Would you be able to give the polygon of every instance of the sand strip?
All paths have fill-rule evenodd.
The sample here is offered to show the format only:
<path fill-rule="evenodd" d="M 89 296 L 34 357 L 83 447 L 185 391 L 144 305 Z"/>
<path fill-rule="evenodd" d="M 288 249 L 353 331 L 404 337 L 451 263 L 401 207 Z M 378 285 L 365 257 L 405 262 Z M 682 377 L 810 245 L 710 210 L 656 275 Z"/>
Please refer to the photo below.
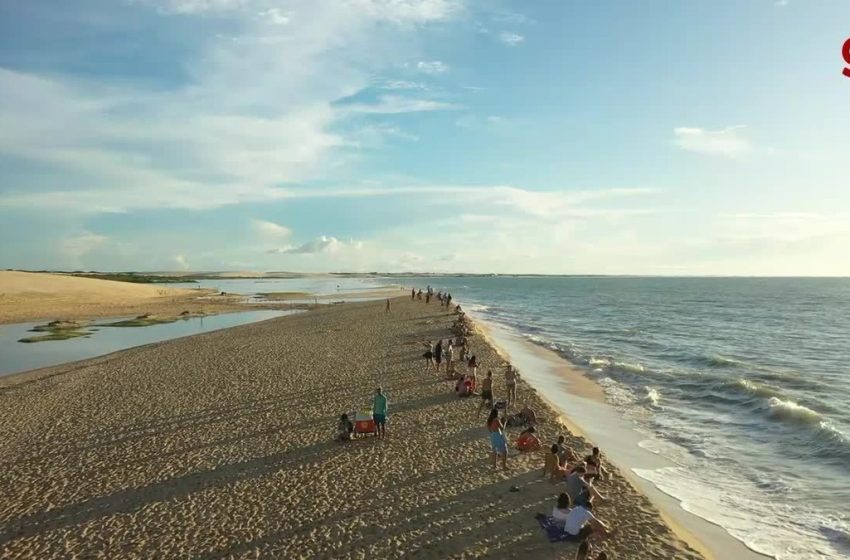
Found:
<path fill-rule="evenodd" d="M 424 366 L 422 342 L 448 336 L 453 317 L 437 305 L 397 299 L 388 315 L 382 302 L 357 303 L 317 309 L 312 312 L 128 350 L 107 357 L 26 374 L 27 381 L 0 389 L 0 558 L 123 558 L 398 558 L 413 555 L 425 558 L 572 558 L 576 545 L 548 542 L 532 516 L 550 510 L 560 489 L 541 479 L 542 456 L 511 454 L 508 473 L 491 469 L 483 418 L 476 418 L 477 400 L 456 398 L 450 385 Z M 603 546 L 618 559 L 702 558 L 664 523 L 655 507 L 617 472 L 602 488 L 611 500 L 598 504 L 597 515 L 618 527 L 617 534 Z M 344 445 L 331 441 L 337 414 L 364 406 L 376 384 L 383 385 L 390 398 L 389 439 L 380 442 L 370 436 Z M 547 443 L 563 432 L 556 413 L 527 385 L 520 381 L 519 400 L 535 408 L 542 419 L 542 439 Z M 494 348 L 478 336 L 471 341 L 484 371 L 502 362 Z M 588 451 L 584 441 L 570 435 L 567 440 L 581 453 Z M 504 378 L 497 369 L 495 394 L 504 394 Z"/>

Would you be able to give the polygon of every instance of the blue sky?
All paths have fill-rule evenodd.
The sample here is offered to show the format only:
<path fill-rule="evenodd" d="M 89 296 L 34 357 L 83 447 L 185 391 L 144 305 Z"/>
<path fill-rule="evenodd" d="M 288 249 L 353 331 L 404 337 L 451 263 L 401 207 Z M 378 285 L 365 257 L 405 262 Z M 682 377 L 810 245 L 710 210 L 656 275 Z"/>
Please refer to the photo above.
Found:
<path fill-rule="evenodd" d="M 345 0 L 308 2 L 276 0 L 87 0 L 0 2 L 0 267 L 132 270 L 444 271 L 525 273 L 850 275 L 850 80 L 842 75 L 841 46 L 849 36 L 850 0 L 581 1 Z"/>

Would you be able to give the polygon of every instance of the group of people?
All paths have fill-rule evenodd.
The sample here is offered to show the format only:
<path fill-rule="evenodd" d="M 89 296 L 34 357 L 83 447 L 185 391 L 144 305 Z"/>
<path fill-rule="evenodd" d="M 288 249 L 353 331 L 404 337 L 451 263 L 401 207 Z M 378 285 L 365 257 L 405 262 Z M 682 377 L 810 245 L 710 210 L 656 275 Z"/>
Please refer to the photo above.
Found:
<path fill-rule="evenodd" d="M 591 453 L 583 458 L 579 457 L 573 450 L 566 446 L 564 437 L 560 436 L 557 442 L 552 445 L 545 457 L 543 472 L 554 483 L 564 483 L 565 491 L 558 495 L 556 506 L 552 509 L 551 518 L 556 521 L 563 521 L 566 540 L 584 541 L 590 537 L 604 537 L 610 533 L 611 528 L 593 514 L 594 500 L 608 500 L 597 488 L 596 483 L 608 477 L 608 472 L 603 465 L 601 454 L 598 447 L 593 447 Z"/>
<path fill-rule="evenodd" d="M 435 297 L 440 301 L 441 307 L 444 306 L 450 309 L 452 302 L 452 297 L 450 293 L 441 291 L 435 292 L 429 284 L 426 289 L 424 295 L 426 303 L 430 303 L 431 298 Z M 417 292 L 415 288 L 411 290 L 411 300 L 423 300 L 423 292 L 420 288 Z"/>
<path fill-rule="evenodd" d="M 388 418 L 388 399 L 381 386 L 377 387 L 372 398 L 372 409 L 371 420 L 374 434 L 380 439 L 384 439 L 386 432 L 386 425 Z M 340 417 L 337 426 L 337 439 L 340 441 L 349 441 L 353 439 L 356 432 L 354 420 L 351 419 L 347 413 L 343 413 Z"/>
<path fill-rule="evenodd" d="M 509 363 L 504 370 L 505 398 L 498 400 L 494 397 L 493 372 L 490 368 L 479 384 L 477 356 L 471 354 L 469 341 L 466 335 L 473 332 L 466 318 L 457 305 L 459 318 L 453 328 L 458 337 L 424 344 L 428 348 L 423 355 L 428 369 L 432 367 L 438 372 L 444 371 L 447 379 L 455 382 L 454 390 L 459 397 L 481 396 L 481 401 L 476 413 L 477 418 L 484 409 L 489 409 L 486 424 L 493 468 L 507 469 L 508 447 L 507 427 L 524 427 L 514 444 L 521 453 L 534 452 L 543 448 L 536 430 L 537 417 L 528 406 L 513 414 L 508 414 L 509 408 L 517 406 L 518 370 Z M 593 514 L 594 501 L 607 499 L 597 488 L 598 482 L 607 479 L 608 472 L 603 466 L 600 450 L 596 447 L 583 459 L 566 445 L 564 436 L 560 436 L 545 454 L 543 473 L 552 483 L 564 484 L 564 491 L 560 493 L 549 517 L 552 522 L 563 525 L 562 540 L 581 542 L 575 560 L 608 560 L 605 551 L 592 556 L 592 541 L 607 536 L 612 528 Z M 372 416 L 375 434 L 381 439 L 385 437 L 388 414 L 388 400 L 381 387 L 377 387 L 372 399 Z M 351 440 L 355 432 L 355 424 L 344 413 L 339 420 L 339 440 Z M 425 303 L 435 296 L 444 306 L 451 307 L 452 297 L 449 293 L 435 292 L 429 285 L 424 292 Z M 423 291 L 411 290 L 411 300 L 423 300 Z M 466 363 L 466 372 L 456 372 L 457 363 Z"/>

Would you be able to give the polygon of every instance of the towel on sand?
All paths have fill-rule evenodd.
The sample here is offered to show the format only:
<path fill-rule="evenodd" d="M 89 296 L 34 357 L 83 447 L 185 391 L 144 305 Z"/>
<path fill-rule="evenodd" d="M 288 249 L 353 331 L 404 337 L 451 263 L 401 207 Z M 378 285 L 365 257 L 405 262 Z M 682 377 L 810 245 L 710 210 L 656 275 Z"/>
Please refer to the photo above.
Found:
<path fill-rule="evenodd" d="M 546 534 L 550 542 L 558 542 L 575 541 L 564 530 L 564 521 L 557 521 L 552 518 L 541 513 L 537 513 L 535 517 Z"/>

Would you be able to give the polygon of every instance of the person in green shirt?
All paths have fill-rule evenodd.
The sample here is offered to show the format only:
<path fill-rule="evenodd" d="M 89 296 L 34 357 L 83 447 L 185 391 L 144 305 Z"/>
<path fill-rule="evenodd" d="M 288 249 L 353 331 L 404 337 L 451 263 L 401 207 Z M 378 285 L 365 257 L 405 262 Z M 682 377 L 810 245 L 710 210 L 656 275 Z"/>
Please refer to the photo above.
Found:
<path fill-rule="evenodd" d="M 375 394 L 373 400 L 373 418 L 376 426 L 376 430 L 379 438 L 383 439 L 385 435 L 385 429 L 388 413 L 388 401 L 386 395 L 383 394 L 381 386 L 375 390 Z"/>

